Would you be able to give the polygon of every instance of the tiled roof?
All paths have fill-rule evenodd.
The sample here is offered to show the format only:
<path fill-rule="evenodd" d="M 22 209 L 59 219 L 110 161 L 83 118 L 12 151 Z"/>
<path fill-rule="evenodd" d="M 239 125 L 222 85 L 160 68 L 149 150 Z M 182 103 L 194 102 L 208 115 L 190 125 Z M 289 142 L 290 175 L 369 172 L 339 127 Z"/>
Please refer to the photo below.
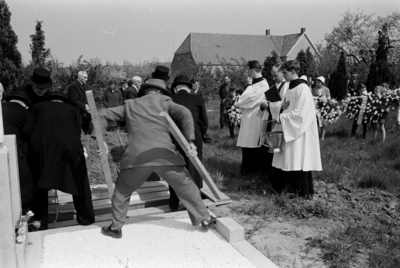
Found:
<path fill-rule="evenodd" d="M 283 41 L 281 53 L 282 56 L 287 56 L 287 55 L 293 47 L 303 34 L 299 33 L 295 34 L 292 34 L 283 36 Z"/>
<path fill-rule="evenodd" d="M 190 33 L 175 53 L 175 55 L 182 54 L 191 53 L 197 63 L 220 65 L 218 58 L 221 60 L 224 59 L 229 63 L 236 65 L 236 59 L 241 63 L 241 58 L 248 60 L 256 60 L 263 62 L 268 55 L 269 57 L 274 49 L 280 56 L 286 56 L 303 34 L 299 33 L 281 36 L 253 35 L 212 34 L 208 33 Z"/>

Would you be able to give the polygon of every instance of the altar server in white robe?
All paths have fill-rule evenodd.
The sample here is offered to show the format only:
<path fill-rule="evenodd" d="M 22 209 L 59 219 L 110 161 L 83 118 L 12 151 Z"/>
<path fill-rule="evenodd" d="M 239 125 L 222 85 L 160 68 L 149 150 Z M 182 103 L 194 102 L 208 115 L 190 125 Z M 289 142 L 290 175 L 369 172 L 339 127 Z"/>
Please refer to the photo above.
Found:
<path fill-rule="evenodd" d="M 310 89 L 306 83 L 297 77 L 300 67 L 298 62 L 291 60 L 283 64 L 281 68 L 284 78 L 290 83 L 283 103 L 281 108 L 282 112 L 279 117 L 279 122 L 281 125 L 284 136 L 284 141 L 282 147 L 282 152 L 274 154 L 273 162 L 272 166 L 281 170 L 282 178 L 286 183 L 288 192 L 296 194 L 310 199 L 314 193 L 312 175 L 311 171 L 321 171 L 322 169 L 318 131 L 314 101 Z"/>
<path fill-rule="evenodd" d="M 257 61 L 253 60 L 248 62 L 248 71 L 247 86 L 245 90 L 234 105 L 240 108 L 242 115 L 242 119 L 237 144 L 238 147 L 242 147 L 242 158 L 241 175 L 247 175 L 257 173 L 257 172 L 268 173 L 270 170 L 263 165 L 263 161 L 268 155 L 268 148 L 260 145 L 259 142 L 261 130 L 261 118 L 257 115 L 260 110 L 260 104 L 264 97 L 264 92 L 268 90 L 269 86 L 267 81 L 261 76 L 262 65 Z"/>

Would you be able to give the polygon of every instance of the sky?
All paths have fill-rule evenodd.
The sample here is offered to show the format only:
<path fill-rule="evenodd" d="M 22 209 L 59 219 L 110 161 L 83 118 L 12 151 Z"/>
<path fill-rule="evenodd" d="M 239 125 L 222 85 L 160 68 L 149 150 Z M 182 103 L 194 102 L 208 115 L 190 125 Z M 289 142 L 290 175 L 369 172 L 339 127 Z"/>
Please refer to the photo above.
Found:
<path fill-rule="evenodd" d="M 196 0 L 70 0 L 6 0 L 12 14 L 11 25 L 19 39 L 18 48 L 22 55 L 25 64 L 30 60 L 29 47 L 31 40 L 29 36 L 35 32 L 35 21 L 43 21 L 46 47 L 51 49 L 52 55 L 68 65 L 83 54 L 83 59 L 98 58 L 104 62 L 109 61 L 121 64 L 125 59 L 135 64 L 156 59 L 160 61 L 172 61 L 174 53 L 190 32 L 202 33 L 245 34 L 264 35 L 266 29 L 271 29 L 271 35 L 282 35 L 296 33 L 303 27 L 314 43 L 322 42 L 325 34 L 331 32 L 341 19 L 343 14 L 348 10 L 355 11 L 360 10 L 367 14 L 375 14 L 379 16 L 385 16 L 400 9 L 400 0 Z"/>

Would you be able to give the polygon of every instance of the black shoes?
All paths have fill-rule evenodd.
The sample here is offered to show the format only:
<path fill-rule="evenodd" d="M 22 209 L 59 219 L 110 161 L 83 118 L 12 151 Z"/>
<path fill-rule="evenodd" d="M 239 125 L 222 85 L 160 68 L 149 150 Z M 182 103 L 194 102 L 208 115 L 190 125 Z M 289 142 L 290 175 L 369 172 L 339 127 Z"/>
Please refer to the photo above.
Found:
<path fill-rule="evenodd" d="M 216 217 L 210 216 L 210 219 L 206 220 L 203 220 L 201 223 L 203 230 L 207 230 L 206 231 L 212 226 L 216 224 Z"/>
<path fill-rule="evenodd" d="M 101 232 L 104 235 L 119 239 L 120 238 L 122 238 L 122 232 L 121 228 L 115 229 L 114 230 L 112 229 L 111 228 L 112 225 L 111 225 L 107 227 L 106 226 L 102 227 Z"/>

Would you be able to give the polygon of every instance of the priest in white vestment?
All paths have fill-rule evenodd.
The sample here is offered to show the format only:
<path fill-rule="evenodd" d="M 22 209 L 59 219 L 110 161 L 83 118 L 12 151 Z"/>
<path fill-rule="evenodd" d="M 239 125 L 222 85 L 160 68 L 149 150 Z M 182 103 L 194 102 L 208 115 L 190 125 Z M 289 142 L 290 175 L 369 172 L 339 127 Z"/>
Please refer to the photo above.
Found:
<path fill-rule="evenodd" d="M 316 112 L 313 97 L 310 89 L 306 83 L 298 78 L 298 74 L 300 67 L 298 62 L 294 61 L 287 61 L 281 67 L 282 73 L 286 80 L 290 82 L 281 110 L 283 110 L 279 116 L 279 122 L 282 128 L 284 139 L 280 153 L 275 153 L 272 166 L 282 171 L 282 178 L 286 184 L 288 192 L 308 198 L 311 198 L 314 193 L 312 175 L 311 171 L 321 171 L 322 169 Z"/>
<path fill-rule="evenodd" d="M 266 95 L 264 98 L 260 106 L 260 110 L 264 111 L 263 116 L 263 120 L 267 120 L 269 121 L 274 120 L 278 121 L 278 119 L 283 101 L 284 100 L 290 83 L 286 81 L 280 68 L 282 63 L 278 63 L 273 66 L 271 70 L 271 74 L 273 78 L 275 83 L 269 90 L 277 90 L 282 101 L 271 102 L 267 100 Z M 280 193 L 284 190 L 285 184 L 284 180 L 282 179 L 282 175 L 279 168 L 272 167 L 270 177 L 269 175 L 269 180 L 272 184 L 272 188 L 278 193 Z M 271 126 L 266 127 L 268 131 L 282 131 L 282 127 L 281 124 L 274 123 L 270 123 Z M 270 166 L 272 166 L 272 163 L 274 154 L 270 153 L 271 156 L 267 160 Z"/>
<path fill-rule="evenodd" d="M 269 86 L 267 81 L 261 76 L 262 65 L 257 61 L 248 61 L 248 73 L 249 77 L 247 80 L 248 85 L 243 93 L 234 105 L 240 108 L 242 115 L 242 119 L 237 144 L 238 147 L 242 147 L 242 158 L 241 175 L 247 175 L 259 172 L 267 173 L 270 171 L 264 168 L 263 161 L 268 155 L 268 149 L 260 145 L 259 142 L 261 130 L 261 118 L 257 115 L 260 110 L 260 104 L 264 97 L 264 92 L 268 90 Z"/>

